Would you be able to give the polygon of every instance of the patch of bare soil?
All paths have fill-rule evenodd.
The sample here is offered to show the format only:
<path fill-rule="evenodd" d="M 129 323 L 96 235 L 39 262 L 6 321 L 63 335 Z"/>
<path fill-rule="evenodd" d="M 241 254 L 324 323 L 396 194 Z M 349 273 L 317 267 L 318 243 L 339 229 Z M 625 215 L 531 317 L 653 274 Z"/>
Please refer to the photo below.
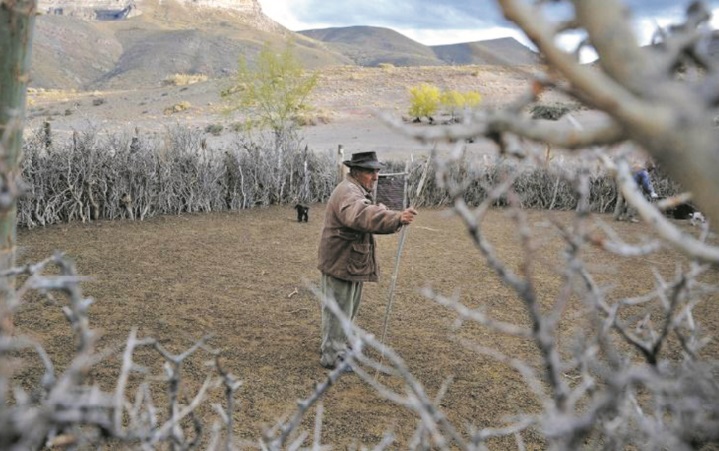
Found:
<path fill-rule="evenodd" d="M 295 408 L 297 400 L 307 397 L 328 374 L 319 364 L 320 308 L 309 287 L 320 279 L 315 260 L 325 205 L 312 205 L 309 223 L 297 223 L 292 208 L 280 207 L 228 213 L 160 217 L 140 222 L 120 221 L 71 224 L 18 232 L 20 262 L 37 261 L 60 249 L 75 259 L 79 272 L 93 278 L 85 284 L 85 293 L 97 300 L 91 309 L 91 324 L 102 333 L 101 348 L 120 347 L 134 326 L 141 337 L 154 336 L 177 353 L 205 334 L 212 334 L 211 345 L 222 349 L 227 367 L 244 382 L 238 394 L 235 433 L 243 440 L 256 442 L 264 429 Z M 536 412 L 540 406 L 515 370 L 461 346 L 457 338 L 468 339 L 513 357 L 537 363 L 537 352 L 533 342 L 505 337 L 470 323 L 457 328 L 456 315 L 422 296 L 418 290 L 428 286 L 474 307 L 483 306 L 488 314 L 499 320 L 529 325 L 523 305 L 483 261 L 458 219 L 442 209 L 423 209 L 409 230 L 401 263 L 387 341 L 402 357 L 432 398 L 450 381 L 440 407 L 462 433 L 469 424 L 481 428 L 502 425 L 502 418 L 522 412 Z M 417 422 L 408 411 L 384 399 L 354 374 L 344 375 L 324 399 L 322 442 L 344 450 L 352 444 L 376 445 L 388 430 L 397 435 L 396 449 L 406 448 Z M 653 269 L 667 278 L 674 274 L 680 257 L 669 249 L 646 258 L 621 260 L 598 249 L 588 248 L 582 253 L 594 278 L 609 290 L 611 300 L 647 292 L 654 287 Z M 537 247 L 534 271 L 536 288 L 546 308 L 561 294 L 560 258 L 565 247 L 549 218 L 567 224 L 571 213 L 527 211 Z M 16 316 L 17 332 L 38 338 L 62 369 L 73 352 L 73 338 L 58 305 L 37 300 L 26 304 Z M 367 284 L 357 324 L 379 337 L 382 333 L 389 283 L 398 244 L 398 235 L 378 237 L 383 276 L 379 284 Z M 520 267 L 524 254 L 506 210 L 491 210 L 483 228 L 511 269 Z M 567 307 L 571 315 L 561 325 L 560 346 L 567 346 L 582 336 L 583 305 L 574 298 Z M 207 354 L 192 359 L 184 366 L 185 388 L 193 394 L 205 379 Z M 106 390 L 112 390 L 118 375 L 119 357 L 115 354 L 98 365 L 91 377 Z M 709 334 L 719 331 L 719 313 L 716 296 L 697 306 L 696 316 Z M 613 223 L 621 237 L 630 242 L 648 230 L 643 224 Z M 158 381 L 163 371 L 154 354 L 142 351 L 136 358 Z M 18 370 L 18 377 L 36 381 L 41 374 L 38 364 L 31 360 Z M 524 433 L 528 449 L 543 449 L 543 442 L 537 433 Z M 704 351 L 709 358 L 719 358 L 719 345 L 713 340 Z M 380 374 L 381 381 L 401 391 L 401 382 Z M 493 441 L 493 449 L 514 448 L 514 441 Z M 313 430 L 315 411 L 309 413 L 301 426 Z M 156 401 L 161 406 L 163 385 L 154 381 Z M 200 413 L 208 418 L 215 413 L 206 405 Z M 212 402 L 223 402 L 220 392 L 213 393 Z M 707 276 L 716 284 L 719 278 L 716 270 Z M 135 376 L 130 383 L 136 387 L 141 377 Z M 671 356 L 678 349 L 666 349 Z"/>

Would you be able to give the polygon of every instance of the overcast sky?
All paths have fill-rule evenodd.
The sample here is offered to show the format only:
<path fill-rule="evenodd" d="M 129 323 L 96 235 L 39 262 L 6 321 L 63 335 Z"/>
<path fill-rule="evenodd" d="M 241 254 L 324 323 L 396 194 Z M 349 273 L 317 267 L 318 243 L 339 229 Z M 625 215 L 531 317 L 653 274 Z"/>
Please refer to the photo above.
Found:
<path fill-rule="evenodd" d="M 367 25 L 391 28 L 425 45 L 436 45 L 475 41 L 508 36 L 512 36 L 524 43 L 529 43 L 524 36 L 504 20 L 494 0 L 259 0 L 266 15 L 293 31 L 308 29 L 360 25 Z M 657 24 L 664 26 L 682 21 L 688 0 L 625 0 L 632 10 L 637 24 L 637 32 L 644 43 L 648 41 Z M 719 28 L 719 0 L 704 1 L 715 13 L 713 28 Z"/>

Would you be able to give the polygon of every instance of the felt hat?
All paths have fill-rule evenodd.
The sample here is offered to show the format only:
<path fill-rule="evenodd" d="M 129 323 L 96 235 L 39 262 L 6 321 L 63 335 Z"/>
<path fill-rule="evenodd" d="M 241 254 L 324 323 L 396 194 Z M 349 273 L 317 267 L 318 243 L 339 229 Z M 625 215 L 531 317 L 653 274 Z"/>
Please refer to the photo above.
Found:
<path fill-rule="evenodd" d="M 384 167 L 384 164 L 377 159 L 376 152 L 373 151 L 369 152 L 365 152 L 353 153 L 351 159 L 343 161 L 343 164 L 349 167 L 358 167 L 368 169 L 380 169 Z"/>

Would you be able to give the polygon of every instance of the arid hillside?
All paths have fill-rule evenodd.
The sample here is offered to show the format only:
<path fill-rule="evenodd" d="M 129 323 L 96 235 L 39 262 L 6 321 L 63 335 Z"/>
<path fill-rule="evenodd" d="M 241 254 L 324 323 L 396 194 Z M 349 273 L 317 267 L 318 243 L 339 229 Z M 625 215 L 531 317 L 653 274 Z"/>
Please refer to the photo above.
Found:
<path fill-rule="evenodd" d="M 526 65 L 537 63 L 536 55 L 513 39 L 481 42 L 435 47 L 422 45 L 390 29 L 363 26 L 292 32 L 265 16 L 255 1 L 244 9 L 208 6 L 218 2 L 206 2 L 205 7 L 178 0 L 145 0 L 129 3 L 137 6 L 125 14 L 122 9 L 105 9 L 101 1 L 79 5 L 75 2 L 59 1 L 41 3 L 34 41 L 31 87 L 50 89 L 102 90 L 113 89 L 129 90 L 156 87 L 173 74 L 190 74 L 216 78 L 224 77 L 234 72 L 241 57 L 252 66 L 261 48 L 266 45 L 280 48 L 290 43 L 296 56 L 309 69 L 351 65 L 368 67 L 387 66 L 423 66 L 469 64 Z"/>
<path fill-rule="evenodd" d="M 542 69 L 538 66 L 449 66 L 369 68 L 354 66 L 337 66 L 319 70 L 319 83 L 309 98 L 312 108 L 307 124 L 301 127 L 300 134 L 312 150 L 336 149 L 340 143 L 348 152 L 371 149 L 390 156 L 415 152 L 427 152 L 431 147 L 400 135 L 389 129 L 381 119 L 381 115 L 407 119 L 410 103 L 409 88 L 426 82 L 443 89 L 480 92 L 483 106 L 502 106 L 530 88 L 531 76 Z M 193 127 L 203 131 L 209 145 L 220 150 L 237 138 L 233 126 L 244 119 L 243 114 L 225 114 L 226 105 L 218 93 L 231 82 L 225 78 L 208 80 L 186 85 L 166 84 L 148 88 L 83 91 L 61 90 L 31 90 L 29 97 L 28 124 L 27 133 L 33 133 L 48 121 L 58 140 L 69 139 L 72 131 L 81 131 L 92 127 L 102 130 L 131 134 L 138 130 L 141 135 L 162 133 L 169 127 L 177 125 Z M 569 101 L 556 93 L 546 92 L 540 102 L 551 104 Z M 470 149 L 487 147 L 487 142 L 468 143 Z M 211 126 L 223 126 L 215 135 L 205 130 Z M 170 113 L 172 107 L 180 105 L 185 109 Z"/>
<path fill-rule="evenodd" d="M 37 17 L 36 34 L 33 45 L 32 76 L 31 87 L 42 88 L 91 90 L 98 89 L 134 89 L 159 86 L 166 77 L 177 73 L 202 74 L 210 78 L 225 76 L 236 69 L 240 56 L 252 61 L 263 45 L 283 46 L 289 38 L 293 40 L 295 53 L 309 68 L 349 63 L 349 59 L 326 49 L 320 43 L 303 38 L 262 16 L 252 19 L 243 14 L 224 9 L 191 7 L 172 1 L 144 0 L 142 14 L 122 20 L 90 21 L 72 16 L 45 14 Z"/>
<path fill-rule="evenodd" d="M 387 28 L 363 26 L 291 32 L 258 12 L 236 11 L 223 8 L 193 7 L 181 1 L 143 0 L 137 3 L 138 13 L 121 20 L 88 20 L 86 16 L 52 13 L 47 7 L 37 20 L 28 111 L 28 134 L 49 122 L 56 140 L 69 139 L 71 133 L 93 128 L 113 133 L 160 134 L 169 126 L 182 125 L 205 131 L 208 144 L 221 149 L 236 139 L 235 127 L 248 113 L 228 115 L 220 92 L 228 87 L 241 57 L 251 65 L 264 45 L 280 48 L 292 41 L 294 55 L 309 71 L 319 71 L 320 81 L 309 99 L 312 109 L 301 132 L 309 147 L 318 150 L 335 149 L 342 144 L 348 152 L 369 148 L 386 153 L 428 151 L 427 146 L 389 131 L 377 115 L 406 116 L 410 105 L 409 88 L 426 82 L 442 89 L 480 92 L 483 106 L 500 106 L 526 90 L 532 75 L 540 71 L 536 55 L 513 39 L 507 39 L 433 47 L 423 45 Z M 550 92 L 543 101 L 558 101 Z M 55 7 L 67 6 L 56 2 Z"/>

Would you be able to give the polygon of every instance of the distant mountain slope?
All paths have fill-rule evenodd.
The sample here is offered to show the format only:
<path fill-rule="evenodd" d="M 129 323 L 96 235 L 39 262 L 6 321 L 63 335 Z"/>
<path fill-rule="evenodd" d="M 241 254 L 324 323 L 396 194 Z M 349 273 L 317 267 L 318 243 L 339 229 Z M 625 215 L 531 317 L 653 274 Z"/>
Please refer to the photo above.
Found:
<path fill-rule="evenodd" d="M 262 30 L 255 27 L 257 20 L 248 23 L 243 16 L 226 11 L 187 7 L 171 0 L 157 1 L 144 0 L 144 13 L 126 20 L 112 21 L 88 21 L 62 15 L 42 15 L 37 18 L 31 71 L 33 87 L 73 89 L 126 89 L 141 86 L 157 86 L 168 76 L 176 73 L 203 74 L 213 77 L 226 76 L 236 69 L 240 56 L 246 57 L 251 63 L 265 43 L 283 49 L 289 37 L 293 37 L 297 57 L 309 68 L 353 64 L 351 60 L 320 42 L 296 35 L 278 24 L 270 29 L 262 22 Z"/>
<path fill-rule="evenodd" d="M 396 66 L 426 66 L 441 65 L 446 64 L 438 58 L 431 49 L 393 30 L 387 28 L 367 26 L 351 26 L 298 31 L 299 34 L 324 42 L 331 48 L 335 49 L 354 61 L 357 65 L 371 67 L 384 63 L 392 64 Z"/>
<path fill-rule="evenodd" d="M 431 47 L 438 58 L 448 64 L 465 65 L 477 64 L 498 65 L 530 65 L 539 63 L 539 57 L 536 53 L 512 38 L 502 38 L 498 39 L 456 44 L 435 46 Z"/>
<path fill-rule="evenodd" d="M 436 46 L 425 46 L 391 29 L 367 26 L 352 26 L 298 31 L 302 35 L 322 41 L 351 59 L 357 64 L 363 66 L 376 66 L 382 63 L 389 63 L 399 66 L 467 65 L 478 64 L 503 65 L 527 65 L 536 64 L 539 60 L 536 53 L 512 38 L 505 38 L 467 43 Z"/>
<path fill-rule="evenodd" d="M 114 69 L 123 51 L 122 45 L 115 37 L 112 31 L 98 27 L 96 23 L 88 22 L 76 18 L 57 16 L 40 16 L 36 21 L 32 53 L 31 84 L 36 87 L 55 88 L 77 88 L 88 84 Z"/>
<path fill-rule="evenodd" d="M 47 4 L 63 10 L 48 8 L 36 20 L 30 85 L 35 88 L 86 89 L 131 89 L 141 87 L 154 87 L 173 74 L 203 74 L 209 77 L 224 77 L 234 72 L 240 57 L 247 58 L 251 66 L 266 43 L 280 50 L 289 41 L 293 42 L 295 56 L 309 69 L 329 66 L 348 65 L 375 67 L 384 63 L 399 66 L 429 66 L 479 64 L 515 65 L 537 63 L 537 56 L 512 38 L 432 47 L 423 45 L 391 29 L 367 26 L 356 26 L 292 32 L 263 15 L 256 0 L 203 1 L 204 5 L 215 4 L 244 6 L 238 9 L 193 6 L 191 0 L 46 0 Z M 98 7 L 109 3 L 123 5 L 129 1 L 140 12 L 120 20 L 87 20 L 81 13 L 91 6 Z M 67 5 L 79 8 L 77 17 L 64 14 Z"/>

